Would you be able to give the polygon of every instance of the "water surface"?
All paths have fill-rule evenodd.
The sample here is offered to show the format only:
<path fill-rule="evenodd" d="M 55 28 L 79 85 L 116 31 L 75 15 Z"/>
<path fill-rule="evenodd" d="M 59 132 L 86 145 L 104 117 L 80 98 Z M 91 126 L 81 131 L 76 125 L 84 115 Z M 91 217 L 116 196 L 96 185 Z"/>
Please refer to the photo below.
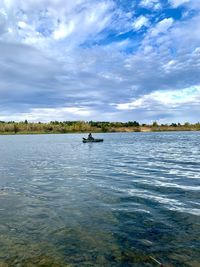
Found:
<path fill-rule="evenodd" d="M 0 266 L 56 266 L 158 266 L 151 257 L 169 266 L 200 266 L 200 132 L 175 132 L 173 133 L 127 133 L 99 134 L 95 136 L 105 138 L 103 143 L 82 144 L 81 140 L 84 134 L 62 135 L 32 135 L 0 136 L 0 248 Z"/>

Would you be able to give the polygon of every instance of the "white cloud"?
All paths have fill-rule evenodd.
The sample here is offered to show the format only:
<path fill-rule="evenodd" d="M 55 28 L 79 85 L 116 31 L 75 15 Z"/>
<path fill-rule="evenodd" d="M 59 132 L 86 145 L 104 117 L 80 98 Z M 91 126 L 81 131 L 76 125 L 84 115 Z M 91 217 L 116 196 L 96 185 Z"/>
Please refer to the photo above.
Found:
<path fill-rule="evenodd" d="M 174 22 L 172 18 L 167 18 L 163 19 L 164 20 L 158 22 L 155 27 L 151 30 L 151 35 L 154 36 L 155 36 L 161 33 L 166 33 L 173 24 L 173 22 Z"/>
<path fill-rule="evenodd" d="M 67 118 L 76 119 L 97 119 L 104 120 L 133 119 L 133 111 L 140 119 L 140 108 L 152 109 L 152 102 L 157 107 L 176 106 L 180 108 L 181 104 L 172 97 L 172 88 L 174 89 L 173 94 L 186 94 L 195 86 L 200 84 L 200 69 L 199 56 L 200 28 L 193 25 L 199 25 L 200 18 L 197 14 L 182 21 L 165 18 L 161 10 L 155 12 L 155 6 L 161 3 L 157 1 L 142 1 L 143 6 L 153 8 L 153 12 L 147 16 L 141 15 L 133 22 L 135 10 L 126 12 L 111 0 L 76 0 L 72 1 L 58 0 L 45 0 L 11 1 L 0 2 L 0 54 L 1 58 L 0 67 L 0 112 L 12 120 L 13 114 L 21 118 L 25 116 L 40 119 L 44 115 L 46 120 Z M 179 95 L 181 103 L 194 107 L 195 100 L 188 95 L 189 102 Z M 161 11 L 159 18 L 164 18 L 153 26 L 153 21 L 157 21 L 154 15 Z M 114 101 L 119 109 L 111 105 Z M 134 34 L 128 33 L 135 28 Z M 142 116 L 149 118 L 145 112 Z M 157 111 L 154 109 L 155 116 Z"/>
<path fill-rule="evenodd" d="M 194 105 L 199 105 L 200 103 L 200 86 L 195 86 L 197 87 L 191 87 L 180 90 L 172 90 L 160 91 L 156 91 L 150 94 L 145 95 L 131 102 L 127 103 L 121 103 L 116 105 L 116 108 L 120 110 L 130 110 L 140 108 L 149 108 L 153 109 L 157 105 L 165 106 L 165 108 L 168 108 L 180 106 L 189 104 Z"/>
<path fill-rule="evenodd" d="M 146 17 L 142 15 L 143 16 L 139 16 L 133 23 L 133 25 L 134 29 L 139 30 L 143 27 L 147 27 L 149 24 L 149 19 Z"/>
<path fill-rule="evenodd" d="M 141 2 L 140 0 L 140 5 L 143 7 L 151 9 L 157 10 L 161 8 L 161 4 L 159 0 L 142 0 Z"/>
<path fill-rule="evenodd" d="M 190 2 L 190 0 L 169 0 L 172 6 L 176 8 L 177 7 L 183 4 Z"/>
<path fill-rule="evenodd" d="M 0 12 L 0 35 L 6 32 L 7 28 L 6 30 L 7 26 L 6 18 L 5 14 L 4 14 Z"/>
<path fill-rule="evenodd" d="M 184 16 L 186 16 L 188 12 L 189 14 L 191 9 L 196 11 L 200 9 L 200 1 L 196 0 L 168 0 L 170 5 L 174 8 L 178 8 L 179 6 L 184 5 L 184 6 L 186 9 Z"/>
<path fill-rule="evenodd" d="M 59 27 L 54 31 L 53 35 L 54 39 L 58 40 L 66 38 L 68 36 L 74 31 L 75 27 L 74 22 L 72 21 L 70 21 L 67 25 L 63 23 L 60 23 Z"/>
<path fill-rule="evenodd" d="M 86 1 L 82 0 L 68 1 L 66 5 L 66 0 L 52 0 L 20 1 L 8 0 L 2 5 L 2 9 L 8 18 L 9 22 L 8 26 L 11 26 L 12 32 L 8 33 L 4 38 L 10 41 L 18 39 L 27 44 L 34 45 L 37 43 L 40 48 L 48 49 L 51 50 L 60 41 L 64 41 L 68 43 L 67 48 L 72 48 L 85 42 L 90 38 L 94 38 L 104 29 L 111 26 L 111 20 L 114 13 L 114 5 L 112 1 Z M 3 17 L 0 14 L 0 33 L 1 35 L 2 21 Z"/>
<path fill-rule="evenodd" d="M 85 119 L 90 118 L 92 118 L 93 111 L 91 109 L 76 107 L 60 107 L 58 108 L 31 108 L 29 112 L 15 113 L 15 115 L 6 115 L 0 116 L 0 120 L 8 120 L 22 121 L 26 119 L 29 121 L 33 121 L 31 122 L 38 121 L 47 122 L 51 120 L 57 120 L 61 121 L 68 120 L 73 120 L 77 119 L 77 117 Z"/>

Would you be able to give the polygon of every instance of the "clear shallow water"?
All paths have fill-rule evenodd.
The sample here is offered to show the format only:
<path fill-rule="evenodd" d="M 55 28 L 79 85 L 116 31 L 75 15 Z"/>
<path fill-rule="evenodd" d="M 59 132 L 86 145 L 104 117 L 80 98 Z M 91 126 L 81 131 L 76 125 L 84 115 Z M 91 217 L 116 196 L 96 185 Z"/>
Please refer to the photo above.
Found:
<path fill-rule="evenodd" d="M 151 258 L 151 256 L 169 266 L 200 266 L 200 132 L 177 132 L 175 133 L 129 133 L 99 134 L 95 136 L 102 137 L 106 140 L 102 143 L 82 144 L 81 139 L 84 134 L 70 135 L 46 135 L 0 136 L 0 248 L 0 266 L 102 266 L 158 266 Z"/>

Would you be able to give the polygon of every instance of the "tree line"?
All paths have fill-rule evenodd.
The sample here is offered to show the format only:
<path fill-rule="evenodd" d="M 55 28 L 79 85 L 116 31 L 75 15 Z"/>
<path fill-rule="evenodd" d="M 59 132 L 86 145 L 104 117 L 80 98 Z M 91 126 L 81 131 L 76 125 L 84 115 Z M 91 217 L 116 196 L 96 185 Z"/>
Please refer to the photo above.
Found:
<path fill-rule="evenodd" d="M 155 121 L 150 124 L 141 124 L 137 121 L 119 122 L 95 121 L 53 121 L 45 123 L 43 122 L 29 122 L 26 120 L 21 122 L 9 121 L 0 121 L 0 133 L 4 134 L 43 133 L 67 133 L 90 132 L 125 132 L 129 131 L 132 132 L 137 131 L 135 132 L 144 131 L 167 131 L 190 130 L 200 130 L 200 123 L 192 124 L 188 122 L 184 123 L 185 124 L 178 123 L 164 124 L 160 124 Z"/>

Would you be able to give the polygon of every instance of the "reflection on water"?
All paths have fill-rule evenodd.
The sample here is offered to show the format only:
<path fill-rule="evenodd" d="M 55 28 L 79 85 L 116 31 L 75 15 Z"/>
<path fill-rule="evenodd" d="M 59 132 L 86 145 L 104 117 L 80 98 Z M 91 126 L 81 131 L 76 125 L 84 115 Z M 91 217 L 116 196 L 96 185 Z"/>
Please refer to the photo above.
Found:
<path fill-rule="evenodd" d="M 200 266 L 200 255 L 199 251 L 200 239 L 200 204 L 199 200 L 200 186 L 200 133 L 175 132 L 177 133 L 152 133 L 102 134 L 105 143 L 82 144 L 81 139 L 83 135 L 47 135 L 13 136 L 0 136 L 1 159 L 0 166 L 0 267 L 17 266 L 113 266 L 157 266 L 155 259 L 169 266 Z"/>

